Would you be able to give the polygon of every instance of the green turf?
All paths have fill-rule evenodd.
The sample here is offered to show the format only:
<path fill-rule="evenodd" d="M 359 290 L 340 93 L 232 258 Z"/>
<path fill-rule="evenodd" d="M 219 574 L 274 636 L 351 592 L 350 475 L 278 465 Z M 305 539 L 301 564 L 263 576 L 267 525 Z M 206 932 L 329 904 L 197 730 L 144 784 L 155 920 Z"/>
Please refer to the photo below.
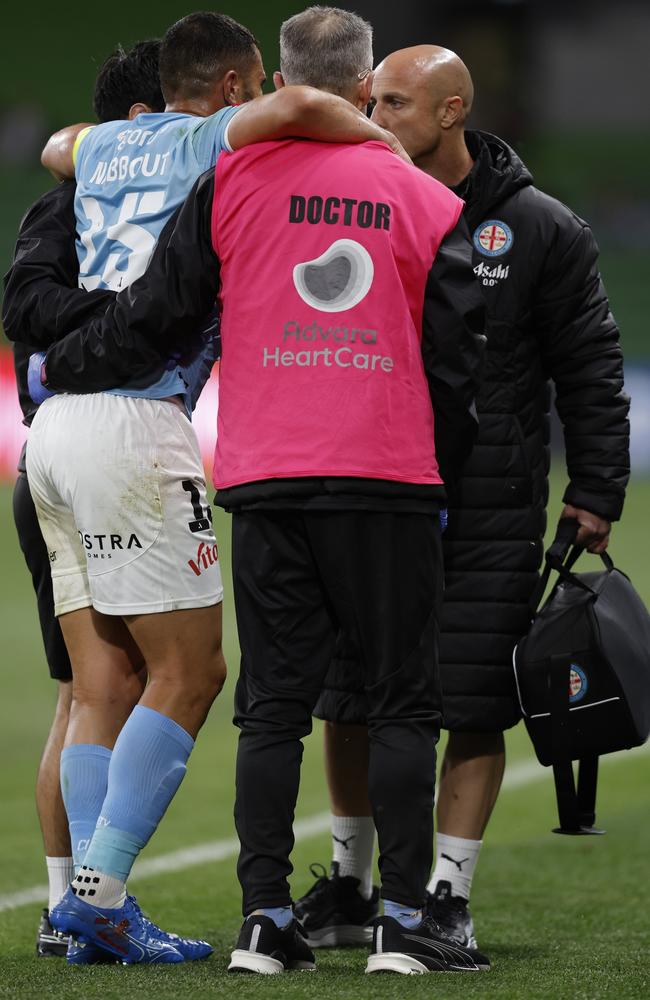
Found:
<path fill-rule="evenodd" d="M 552 784 L 546 771 L 538 780 L 516 789 L 504 789 L 497 806 L 475 883 L 473 906 L 481 945 L 494 961 L 489 975 L 421 977 L 363 977 L 364 954 L 357 950 L 320 953 L 318 972 L 269 978 L 225 976 L 225 965 L 239 926 L 239 895 L 232 858 L 179 873 L 133 880 L 143 907 L 168 928 L 207 937 L 215 944 L 215 956 L 206 963 L 175 968 L 110 968 L 68 969 L 63 962 L 32 957 L 38 905 L 29 905 L 0 914 L 0 998 L 63 997 L 96 998 L 198 998 L 219 996 L 301 998 L 412 997 L 563 998 L 567 1000 L 650 997 L 650 965 L 646 954 L 650 931 L 648 842 L 650 826 L 650 752 L 608 759 L 602 769 L 598 821 L 609 830 L 606 838 L 560 838 L 549 833 L 555 819 Z M 53 686 L 46 676 L 30 586 L 12 531 L 9 488 L 0 487 L 0 600 L 3 676 L 0 710 L 0 896 L 46 881 L 33 802 L 33 779 L 54 699 Z M 232 675 L 200 738 L 187 779 L 144 857 L 233 835 L 232 796 L 235 735 L 229 720 L 237 660 L 230 600 L 225 609 L 226 647 Z M 650 603 L 650 569 L 646 527 L 650 498 L 650 482 L 639 482 L 631 492 L 624 523 L 616 528 L 611 552 Z M 299 816 L 308 816 L 327 809 L 318 731 L 306 743 Z M 328 837 L 324 833 L 298 843 L 294 856 L 294 892 L 299 895 L 310 885 L 309 862 L 329 860 Z M 525 732 L 520 726 L 509 736 L 509 759 L 516 764 L 532 757 Z M 227 527 L 218 516 L 222 558 L 228 567 Z M 559 513 L 557 480 L 550 512 Z"/>

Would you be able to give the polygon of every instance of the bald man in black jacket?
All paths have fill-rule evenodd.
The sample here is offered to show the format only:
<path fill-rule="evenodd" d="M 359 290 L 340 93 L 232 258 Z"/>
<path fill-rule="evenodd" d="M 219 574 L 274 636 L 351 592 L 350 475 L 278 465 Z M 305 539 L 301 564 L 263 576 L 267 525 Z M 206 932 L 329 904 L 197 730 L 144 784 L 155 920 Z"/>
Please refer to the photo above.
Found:
<path fill-rule="evenodd" d="M 469 70 L 453 52 L 428 44 L 393 53 L 376 69 L 373 87 L 373 119 L 396 134 L 417 166 L 452 188 L 467 203 L 463 214 L 473 237 L 475 271 L 486 297 L 488 343 L 483 383 L 477 398 L 479 437 L 450 501 L 447 531 L 444 536 L 445 596 L 441 620 L 440 663 L 444 726 L 449 732 L 438 797 L 436 866 L 429 884 L 429 911 L 460 944 L 476 944 L 467 902 L 482 838 L 499 791 L 505 764 L 504 731 L 517 723 L 521 717 L 512 668 L 512 649 L 530 625 L 529 605 L 542 557 L 548 495 L 551 382 L 564 433 L 568 479 L 561 516 L 579 519 L 578 542 L 594 554 L 607 548 L 611 523 L 620 519 L 629 472 L 629 401 L 623 390 L 623 368 L 618 332 L 598 270 L 598 249 L 589 226 L 562 203 L 534 187 L 532 176 L 515 152 L 497 136 L 464 129 L 474 94 Z M 295 905 L 312 946 L 358 943 L 360 929 L 376 912 L 371 876 L 373 826 L 365 789 L 366 746 L 365 709 L 355 670 L 355 649 L 342 642 L 315 714 L 326 721 L 325 740 L 332 810 L 333 870 Z"/>

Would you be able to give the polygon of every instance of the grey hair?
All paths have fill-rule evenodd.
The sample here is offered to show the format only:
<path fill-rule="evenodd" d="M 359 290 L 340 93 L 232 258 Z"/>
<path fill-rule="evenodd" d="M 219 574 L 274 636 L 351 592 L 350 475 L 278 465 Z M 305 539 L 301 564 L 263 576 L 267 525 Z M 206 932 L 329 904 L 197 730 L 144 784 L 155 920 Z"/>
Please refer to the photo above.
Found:
<path fill-rule="evenodd" d="M 280 66 L 285 85 L 308 85 L 344 96 L 352 90 L 362 74 L 372 68 L 373 62 L 372 40 L 372 26 L 354 12 L 323 6 L 312 6 L 282 23 L 280 38 Z"/>

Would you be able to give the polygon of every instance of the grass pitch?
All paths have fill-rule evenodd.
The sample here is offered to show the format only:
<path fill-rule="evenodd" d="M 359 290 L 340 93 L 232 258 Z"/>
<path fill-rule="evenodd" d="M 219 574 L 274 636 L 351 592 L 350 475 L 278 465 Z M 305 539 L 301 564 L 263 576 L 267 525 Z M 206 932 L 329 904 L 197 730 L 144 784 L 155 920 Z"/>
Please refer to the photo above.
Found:
<path fill-rule="evenodd" d="M 2 910 L 3 897 L 45 882 L 45 869 L 33 800 L 34 775 L 54 702 L 54 686 L 47 676 L 29 578 L 16 542 L 11 518 L 9 486 L 0 487 L 0 613 L 2 617 L 2 698 L 0 712 L 0 998 L 155 998 L 159 1000 L 227 996 L 247 998 L 376 998 L 409 997 L 560 998 L 566 1000 L 650 997 L 650 907 L 647 901 L 650 878 L 650 753 L 643 751 L 603 759 L 597 822 L 609 831 L 604 838 L 562 838 L 549 833 L 556 820 L 551 774 L 528 765 L 532 755 L 523 726 L 509 734 L 510 785 L 505 786 L 490 826 L 474 886 L 472 905 L 480 944 L 493 960 L 490 974 L 411 977 L 364 977 L 364 950 L 320 951 L 316 974 L 295 973 L 277 977 L 227 976 L 225 967 L 240 924 L 240 901 L 232 854 L 187 868 L 133 879 L 132 886 L 146 912 L 169 929 L 210 939 L 216 954 L 205 963 L 166 968 L 112 967 L 69 968 L 60 960 L 36 960 L 33 950 L 40 903 Z M 201 736 L 186 780 L 143 858 L 235 837 L 232 818 L 235 733 L 230 721 L 237 650 L 229 591 L 225 609 L 226 651 L 232 675 Z M 647 513 L 650 508 L 650 482 L 633 485 L 622 526 L 615 528 L 611 553 L 650 604 L 650 556 L 647 539 Z M 320 732 L 306 740 L 299 818 L 311 817 L 328 808 L 321 763 Z M 308 863 L 329 860 L 329 837 L 324 831 L 300 838 L 294 853 L 294 895 L 302 894 L 312 882 Z M 228 518 L 216 513 L 226 582 L 229 574 Z M 560 509 L 558 489 L 554 489 L 550 512 L 555 517 Z"/>

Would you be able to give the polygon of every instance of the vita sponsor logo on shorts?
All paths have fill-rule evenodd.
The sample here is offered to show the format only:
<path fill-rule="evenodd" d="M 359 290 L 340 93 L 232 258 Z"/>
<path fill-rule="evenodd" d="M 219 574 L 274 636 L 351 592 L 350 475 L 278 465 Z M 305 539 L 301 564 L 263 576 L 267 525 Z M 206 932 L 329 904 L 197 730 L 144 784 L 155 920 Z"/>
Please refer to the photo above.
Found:
<path fill-rule="evenodd" d="M 79 531 L 78 533 L 88 559 L 112 559 L 112 552 L 144 548 L 136 534 L 132 533 L 128 536 L 123 536 L 119 533 L 97 534 L 83 533 Z"/>
<path fill-rule="evenodd" d="M 188 565 L 196 576 L 201 576 L 202 572 L 218 564 L 218 547 L 216 543 L 207 543 L 201 542 L 198 547 L 196 558 L 188 560 Z"/>

